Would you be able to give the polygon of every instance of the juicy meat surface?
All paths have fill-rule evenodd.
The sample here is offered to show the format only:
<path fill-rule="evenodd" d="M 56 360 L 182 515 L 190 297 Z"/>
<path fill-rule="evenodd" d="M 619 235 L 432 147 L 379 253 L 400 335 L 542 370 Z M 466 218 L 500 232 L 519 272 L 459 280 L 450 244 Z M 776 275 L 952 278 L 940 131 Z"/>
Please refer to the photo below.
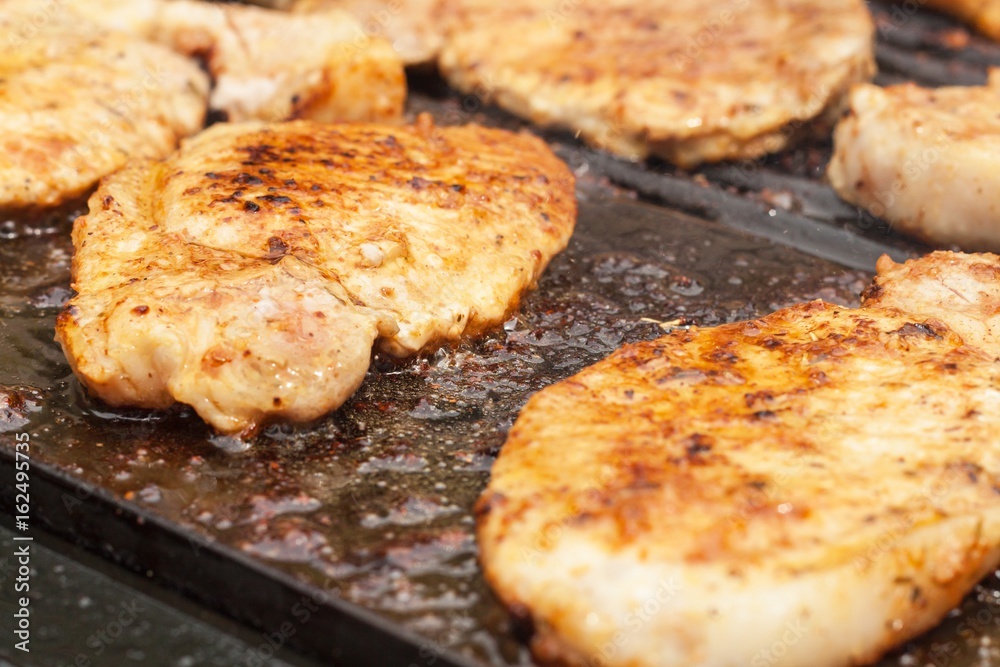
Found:
<path fill-rule="evenodd" d="M 955 244 L 970 250 L 1000 250 L 1000 174 L 997 157 L 1000 152 L 1000 71 L 993 71 L 987 86 L 924 88 L 908 83 L 885 88 L 865 84 L 855 87 L 850 94 L 850 110 L 835 130 L 833 155 L 828 168 L 827 177 L 840 197 L 885 219 L 903 231 L 933 244 Z"/>
<path fill-rule="evenodd" d="M 1000 39 L 1000 0 L 924 0 L 925 6 L 953 15 L 969 23 L 986 35 L 994 39 Z"/>
<path fill-rule="evenodd" d="M 357 40 L 361 25 L 345 12 L 333 9 L 302 16 L 250 7 L 214 5 L 190 0 L 73 0 L 36 6 L 15 0 L 0 0 L 0 31 L 10 39 L 0 58 L 0 123 L 6 136 L 0 156 L 0 211 L 4 216 L 24 217 L 85 196 L 100 178 L 122 166 L 131 157 L 161 158 L 175 149 L 179 139 L 201 130 L 209 105 L 231 119 L 282 120 L 299 117 L 322 121 L 394 121 L 400 119 L 407 92 L 402 62 L 382 39 Z M 204 60 L 214 85 L 199 67 L 197 60 Z"/>
<path fill-rule="evenodd" d="M 700 0 L 656 0 L 640 3 L 629 0 L 516 0 L 499 4 L 489 0 L 444 0 L 445 36 L 439 65 L 454 87 L 491 101 L 537 123 L 572 129 L 593 145 L 633 159 L 653 154 L 685 167 L 708 161 L 754 157 L 783 149 L 805 131 L 832 127 L 851 83 L 870 79 L 874 72 L 873 22 L 862 0 L 765 0 L 758 2 L 704 2 Z"/>
<path fill-rule="evenodd" d="M 161 5 L 159 25 L 151 37 L 183 53 L 204 58 L 215 82 L 211 99 L 212 107 L 225 112 L 230 121 L 308 119 L 325 122 L 344 121 L 392 121 L 401 118 L 407 92 L 403 64 L 386 40 L 375 38 L 358 42 L 359 23 L 345 11 L 329 10 L 300 15 L 247 6 L 210 4 L 196 0 L 166 0 Z"/>
<path fill-rule="evenodd" d="M 434 62 L 441 47 L 443 37 L 441 27 L 443 16 L 441 12 L 441 0 L 298 0 L 292 7 L 293 11 L 310 13 L 331 9 L 342 9 L 349 12 L 361 25 L 357 37 L 363 43 L 365 39 L 382 37 L 388 40 L 396 52 L 408 66 Z"/>
<path fill-rule="evenodd" d="M 847 309 L 818 301 L 796 305 L 760 319 L 689 331 L 626 347 L 605 360 L 533 396 L 515 423 L 476 509 L 481 560 L 488 581 L 513 612 L 533 620 L 535 655 L 545 664 L 646 666 L 767 664 L 822 667 L 865 663 L 937 623 L 981 577 L 1000 563 L 1000 449 L 994 446 L 1000 423 L 1000 343 L 988 322 L 1000 307 L 1000 256 L 939 253 L 900 266 L 881 259 L 878 278 L 861 309 Z"/>
<path fill-rule="evenodd" d="M 66 12 L 50 6 L 51 15 L 31 3 L 0 2 L 0 34 L 4 34 L 4 47 L 0 55 L 0 125 L 3 135 L 0 157 L 0 214 L 17 216 L 56 206 L 84 196 L 102 176 L 117 169 L 131 157 L 162 157 L 175 149 L 179 139 L 202 128 L 207 107 L 208 80 L 195 63 L 164 48 L 125 34 L 84 22 Z"/>
<path fill-rule="evenodd" d="M 473 126 L 438 129 L 423 116 L 416 126 L 328 125 L 302 121 L 279 124 L 220 124 L 185 142 L 179 152 L 164 161 L 135 161 L 104 181 L 90 201 L 90 212 L 74 223 L 73 298 L 59 319 L 56 334 L 81 382 L 110 404 L 163 408 L 177 401 L 188 404 L 220 432 L 251 430 L 266 419 L 312 420 L 337 407 L 361 384 L 374 346 L 400 358 L 478 333 L 504 320 L 536 280 L 551 257 L 565 246 L 575 223 L 574 179 L 566 166 L 537 138 Z"/>
<path fill-rule="evenodd" d="M 1000 304 L 997 299 L 997 291 L 1000 284 L 1000 267 L 992 255 L 937 251 L 922 260 L 897 264 L 884 255 L 877 263 L 878 275 L 862 295 L 866 307 L 894 308 L 920 314 L 944 323 L 961 336 L 966 344 L 980 348 L 1000 357 Z"/>
<path fill-rule="evenodd" d="M 385 39 L 364 37 L 362 25 L 347 12 L 329 7 L 304 16 L 256 7 L 210 3 L 199 0 L 69 0 L 69 10 L 79 15 L 168 46 L 178 52 L 204 62 L 213 79 L 211 106 L 233 121 L 252 120 L 276 121 L 299 118 L 323 121 L 387 121 L 400 119 L 407 92 L 402 62 Z"/>

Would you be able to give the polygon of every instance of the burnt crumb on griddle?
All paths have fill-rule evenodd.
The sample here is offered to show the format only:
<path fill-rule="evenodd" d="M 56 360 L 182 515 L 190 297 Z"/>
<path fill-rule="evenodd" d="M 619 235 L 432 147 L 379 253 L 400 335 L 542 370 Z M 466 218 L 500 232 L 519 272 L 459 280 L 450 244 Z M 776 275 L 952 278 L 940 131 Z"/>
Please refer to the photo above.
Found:
<path fill-rule="evenodd" d="M 12 429 L 19 429 L 29 422 L 29 414 L 38 409 L 39 403 L 37 391 L 27 388 L 0 385 L 0 425 L 8 432 Z"/>

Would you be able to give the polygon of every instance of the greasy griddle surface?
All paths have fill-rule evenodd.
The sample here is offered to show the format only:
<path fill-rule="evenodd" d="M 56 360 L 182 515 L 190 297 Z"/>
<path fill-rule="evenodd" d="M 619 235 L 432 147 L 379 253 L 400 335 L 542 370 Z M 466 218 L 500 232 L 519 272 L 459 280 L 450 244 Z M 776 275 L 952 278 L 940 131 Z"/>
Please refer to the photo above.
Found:
<path fill-rule="evenodd" d="M 241 551 L 276 576 L 289 574 L 316 590 L 330 591 L 426 638 L 421 665 L 433 665 L 438 648 L 453 649 L 478 664 L 528 664 L 530 659 L 483 581 L 476 563 L 471 506 L 488 479 L 488 469 L 518 411 L 532 393 L 600 359 L 624 343 L 663 335 L 659 322 L 711 325 L 766 313 L 784 305 L 816 297 L 852 305 L 869 276 L 796 251 L 664 209 L 611 197 L 606 175 L 645 196 L 704 215 L 703 202 L 714 199 L 719 221 L 740 227 L 751 210 L 791 225 L 803 220 L 820 221 L 911 254 L 922 250 L 837 200 L 820 181 L 830 145 L 820 144 L 760 161 L 708 167 L 693 175 L 659 164 L 634 166 L 582 147 L 568 136 L 546 135 L 582 178 L 581 220 L 567 252 L 557 257 L 517 316 L 482 341 L 395 366 L 377 358 L 364 386 L 341 410 L 309 428 L 271 427 L 247 447 L 212 435 L 190 411 L 179 409 L 166 414 L 110 409 L 87 398 L 51 338 L 55 315 L 68 296 L 69 234 L 46 223 L 29 235 L 0 224 L 0 403 L 0 448 L 11 451 L 15 432 L 31 431 L 34 457 L 80 481 L 77 495 L 86 503 L 88 482 L 108 491 L 121 505 L 159 516 L 195 546 L 209 539 Z M 878 3 L 880 82 L 975 83 L 984 79 L 986 65 L 1000 64 L 1000 49 L 931 15 Z M 1000 585 L 989 576 L 939 628 L 884 661 L 888 664 L 951 666 L 1000 664 Z M 514 128 L 523 123 L 483 108 L 476 98 L 449 93 L 439 87 L 411 100 L 411 110 L 430 109 L 443 124 L 477 121 Z"/>
<path fill-rule="evenodd" d="M 378 358 L 362 389 L 338 412 L 311 428 L 272 427 L 245 449 L 233 441 L 215 438 L 189 410 L 165 414 L 111 409 L 87 398 L 52 341 L 53 319 L 66 295 L 70 250 L 64 234 L 9 240 L 0 244 L 3 279 L 0 378 L 4 381 L 0 441 L 10 448 L 13 431 L 32 431 L 34 456 L 169 520 L 179 531 L 232 546 L 270 566 L 381 614 L 443 646 L 454 648 L 487 664 L 514 664 L 526 658 L 508 628 L 506 614 L 488 593 L 476 564 L 471 506 L 486 482 L 490 465 L 519 409 L 532 393 L 608 355 L 624 343 L 663 335 L 659 322 L 682 320 L 707 326 L 765 313 L 788 303 L 819 297 L 850 304 L 869 277 L 715 225 L 625 200 L 582 200 L 580 225 L 566 252 L 557 257 L 516 318 L 480 342 L 393 367 Z"/>

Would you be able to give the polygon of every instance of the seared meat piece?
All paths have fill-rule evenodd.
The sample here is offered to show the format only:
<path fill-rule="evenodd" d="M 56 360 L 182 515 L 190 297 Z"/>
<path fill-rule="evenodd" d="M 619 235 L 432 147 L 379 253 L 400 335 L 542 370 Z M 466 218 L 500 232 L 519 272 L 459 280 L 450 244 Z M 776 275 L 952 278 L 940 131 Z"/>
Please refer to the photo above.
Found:
<path fill-rule="evenodd" d="M 364 38 L 361 25 L 345 11 L 330 9 L 303 16 L 255 7 L 207 3 L 199 0 L 69 0 L 69 7 L 74 13 L 164 44 L 181 53 L 204 61 L 214 81 L 210 105 L 233 121 L 257 119 L 271 121 L 302 118 L 325 121 L 388 121 L 400 118 L 406 93 L 403 65 L 386 40 Z"/>
<path fill-rule="evenodd" d="M 0 25 L 11 46 L 0 55 L 0 121 L 7 133 L 0 163 L 0 215 L 27 216 L 85 195 L 98 179 L 120 167 L 130 157 L 163 157 L 176 148 L 178 139 L 202 129 L 210 93 L 212 106 L 232 118 L 392 121 L 400 117 L 405 98 L 405 80 L 401 62 L 384 40 L 355 41 L 360 25 L 344 12 L 328 11 L 301 16 L 249 7 L 221 6 L 186 0 L 77 0 L 40 7 L 12 0 L 0 0 Z M 204 59 L 216 84 L 209 94 L 209 81 L 194 60 L 174 53 Z M 156 39 L 171 47 L 173 52 L 148 41 Z"/>
<path fill-rule="evenodd" d="M 212 5 L 196 0 L 163 1 L 158 26 L 151 37 L 185 54 L 204 58 L 215 81 L 210 106 L 223 111 L 231 121 L 258 119 L 272 121 L 301 118 L 323 121 L 390 121 L 400 118 L 407 93 L 403 65 L 387 41 L 380 39 L 357 40 L 359 25 L 347 12 L 332 10 L 301 15 L 238 5 Z"/>
<path fill-rule="evenodd" d="M 874 71 L 873 22 L 862 0 L 764 0 L 757 2 L 705 2 L 701 0 L 574 0 L 517 0 L 501 3 L 490 0 L 445 0 L 446 33 L 440 68 L 452 84 L 540 124 L 571 128 L 591 144 L 634 159 L 653 154 L 685 167 L 708 161 L 755 157 L 783 149 L 804 132 L 832 128 L 850 84 L 869 79 Z"/>
<path fill-rule="evenodd" d="M 994 39 L 1000 39 L 1000 1 L 996 0 L 924 0 L 923 5 L 953 15 L 969 23 L 986 35 Z"/>
<path fill-rule="evenodd" d="M 74 226 L 74 298 L 59 319 L 57 336 L 80 380 L 110 404 L 164 408 L 177 401 L 189 404 L 220 432 L 249 431 L 267 419 L 311 420 L 339 406 L 363 380 L 374 344 L 400 358 L 476 334 L 506 319 L 555 253 L 564 248 L 575 222 L 573 176 L 540 139 L 477 127 L 437 129 L 423 116 L 417 126 L 327 125 L 301 121 L 279 124 L 220 124 L 196 136 L 166 161 L 135 161 L 106 180 L 90 200 L 90 212 Z"/>
<path fill-rule="evenodd" d="M 1000 141 L 1000 71 L 996 71 L 986 87 L 949 87 L 926 89 L 910 83 L 884 88 L 860 84 L 850 94 L 850 113 L 839 123 L 834 136 L 834 152 L 828 170 L 828 180 L 841 197 L 891 222 L 896 227 L 923 240 L 938 244 L 956 244 L 968 249 L 1000 249 L 1000 218 L 997 211 L 1000 180 L 996 167 Z"/>
<path fill-rule="evenodd" d="M 894 308 L 932 318 L 944 323 L 961 336 L 965 343 L 1000 357 L 1000 310 L 996 295 L 1000 284 L 1000 268 L 993 255 L 960 253 L 938 251 L 921 260 L 897 264 L 884 255 L 877 264 L 878 274 L 872 284 L 863 294 L 865 307 Z"/>
<path fill-rule="evenodd" d="M 361 29 L 355 37 L 363 43 L 369 38 L 384 38 L 391 42 L 393 48 L 407 65 L 413 65 L 431 63 L 435 61 L 442 44 L 442 23 L 445 18 L 440 11 L 441 0 L 299 0 L 292 6 L 295 12 L 314 12 L 337 8 L 347 11 L 360 23 Z"/>
<path fill-rule="evenodd" d="M 175 149 L 179 138 L 201 129 L 207 106 L 208 80 L 195 63 L 162 47 L 78 20 L 64 11 L 46 15 L 30 3 L 0 2 L 0 32 L 6 36 L 0 59 L 0 125 L 3 129 L 3 149 L 0 153 L 0 216 L 17 216 L 48 208 L 84 196 L 102 176 L 120 167 L 129 157 L 162 157 Z"/>
<path fill-rule="evenodd" d="M 531 398 L 512 429 L 477 508 L 481 561 L 491 586 L 514 612 L 532 618 L 536 632 L 533 649 L 543 663 L 632 666 L 725 665 L 839 666 L 866 663 L 937 623 L 980 578 L 1000 564 L 1000 448 L 1000 344 L 990 323 L 1000 306 L 1000 257 L 937 253 L 898 267 L 885 257 L 865 307 L 847 309 L 818 301 L 794 306 L 757 320 L 681 332 L 630 347 Z"/>

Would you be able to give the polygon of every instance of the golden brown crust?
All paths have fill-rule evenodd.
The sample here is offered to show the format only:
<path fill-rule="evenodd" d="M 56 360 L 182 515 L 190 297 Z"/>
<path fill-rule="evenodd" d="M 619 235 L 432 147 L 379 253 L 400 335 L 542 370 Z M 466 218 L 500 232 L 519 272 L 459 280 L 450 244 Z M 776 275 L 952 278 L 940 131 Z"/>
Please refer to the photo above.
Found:
<path fill-rule="evenodd" d="M 485 0 L 445 0 L 447 24 L 439 66 L 453 85 L 541 124 L 572 128 L 591 144 L 633 158 L 656 154 L 682 166 L 741 157 L 750 158 L 782 149 L 814 121 L 829 125 L 839 110 L 849 85 L 868 79 L 874 74 L 873 25 L 864 3 L 854 0 L 822 3 L 815 0 L 738 1 L 724 7 L 694 0 L 644 2 L 585 0 L 574 2 L 521 0 L 499 4 Z"/>
<path fill-rule="evenodd" d="M 534 398 L 511 431 L 497 475 L 507 473 L 519 448 L 544 442 L 544 434 L 566 425 L 551 422 L 569 404 L 587 424 L 573 424 L 572 432 L 588 431 L 602 442 L 600 458 L 586 451 L 588 468 L 616 470 L 614 478 L 596 486 L 571 509 L 574 525 L 599 525 L 616 549 L 642 539 L 650 556 L 674 557 L 680 552 L 688 563 L 724 558 L 735 567 L 767 560 L 774 544 L 757 542 L 742 533 L 743 518 L 725 526 L 725 536 L 686 525 L 664 525 L 658 520 L 664 506 L 650 501 L 651 497 L 670 498 L 669 507 L 717 507 L 722 517 L 747 502 L 760 478 L 746 452 L 766 442 L 770 454 L 814 455 L 821 446 L 816 436 L 848 437 L 835 423 L 810 405 L 815 400 L 832 409 L 846 374 L 864 359 L 904 372 L 903 358 L 925 370 L 927 379 L 956 376 L 953 365 L 968 367 L 985 359 L 981 351 L 963 345 L 960 338 L 942 325 L 899 314 L 848 310 L 818 301 L 788 308 L 760 320 L 681 332 L 651 342 L 631 345 Z M 521 482 L 555 483 L 557 478 L 539 477 L 556 471 L 539 465 L 516 471 Z M 753 520 L 770 521 L 781 518 L 770 503 L 754 508 Z M 794 513 L 780 522 L 808 516 L 807 504 L 800 504 Z M 867 490 L 843 490 L 858 495 L 861 507 L 866 507 Z M 511 494 L 496 492 L 505 497 L 505 513 L 513 513 Z M 576 487 L 571 480 L 558 482 L 568 489 Z M 875 399 L 866 407 L 875 407 L 885 399 Z M 867 387 L 874 394 L 881 394 L 876 385 Z M 705 526 L 715 523 L 704 516 Z"/>
<path fill-rule="evenodd" d="M 476 507 L 483 572 L 503 601 L 535 622 L 534 652 L 543 661 L 571 665 L 753 664 L 761 649 L 781 640 L 789 622 L 809 628 L 787 648 L 782 665 L 863 664 L 936 623 L 983 574 L 1000 562 L 1000 511 L 994 510 L 1000 482 L 1000 459 L 989 445 L 1000 424 L 1000 359 L 969 321 L 987 322 L 997 314 L 999 257 L 938 253 L 902 266 L 879 262 L 880 276 L 863 309 L 851 310 L 819 302 L 796 305 L 757 320 L 675 333 L 655 341 L 628 346 L 599 363 L 535 395 L 521 412 L 493 469 L 490 484 Z M 947 273 L 950 299 L 922 284 Z M 636 622 L 636 610 L 650 607 L 657 609 Z M 976 305 L 949 311 L 949 302 Z M 672 585 L 666 595 L 656 593 L 663 582 Z"/>
<path fill-rule="evenodd" d="M 231 121 L 257 120 L 276 121 L 297 118 L 326 122 L 349 121 L 388 122 L 400 120 L 406 96 L 405 75 L 402 62 L 385 39 L 365 37 L 360 24 L 348 12 L 333 9 L 301 15 L 247 6 L 210 4 L 197 0 L 171 0 L 160 3 L 156 25 L 149 37 L 182 53 L 204 61 L 215 82 L 211 100 L 213 108 L 224 112 Z"/>
<path fill-rule="evenodd" d="M 161 407 L 175 400 L 190 404 L 219 430 L 239 431 L 271 418 L 308 421 L 340 405 L 362 380 L 374 341 L 389 354 L 406 356 L 475 334 L 502 321 L 572 234 L 576 213 L 572 173 L 537 137 L 472 126 L 438 129 L 424 117 L 416 126 L 330 125 L 301 121 L 278 124 L 219 124 L 185 143 L 180 152 L 164 162 L 135 163 L 105 181 L 90 202 L 90 213 L 75 222 L 73 277 L 78 296 L 71 301 L 56 331 L 78 375 L 89 388 L 110 403 Z"/>
<path fill-rule="evenodd" d="M 882 256 L 877 263 L 877 276 L 862 295 L 866 308 L 893 308 L 908 312 L 918 312 L 928 318 L 947 323 L 950 329 L 960 335 L 965 343 L 1000 358 L 1000 295 L 996 292 L 1000 281 L 1000 257 L 990 253 L 958 253 L 940 251 L 898 265 L 887 256 Z"/>
<path fill-rule="evenodd" d="M 202 127 L 207 106 L 208 79 L 194 63 L 159 46 L 85 22 L 57 11 L 37 27 L 31 20 L 45 13 L 28 3 L 5 3 L 0 18 L 0 31 L 6 36 L 0 60 L 0 116 L 3 120 L 3 138 L 0 144 L 0 213 L 5 217 L 26 217 L 86 196 L 100 178 L 123 165 L 131 157 L 162 157 L 176 148 L 179 138 L 193 133 Z"/>
<path fill-rule="evenodd" d="M 358 20 L 338 8 L 319 9 L 308 16 L 237 4 L 210 3 L 199 0 L 60 0 L 65 9 L 84 20 L 160 44 L 202 63 L 212 78 L 211 108 L 232 121 L 251 120 L 275 121 L 302 118 L 324 121 L 359 121 L 382 122 L 399 120 L 405 100 L 406 88 L 402 62 L 385 39 L 366 36 Z"/>

